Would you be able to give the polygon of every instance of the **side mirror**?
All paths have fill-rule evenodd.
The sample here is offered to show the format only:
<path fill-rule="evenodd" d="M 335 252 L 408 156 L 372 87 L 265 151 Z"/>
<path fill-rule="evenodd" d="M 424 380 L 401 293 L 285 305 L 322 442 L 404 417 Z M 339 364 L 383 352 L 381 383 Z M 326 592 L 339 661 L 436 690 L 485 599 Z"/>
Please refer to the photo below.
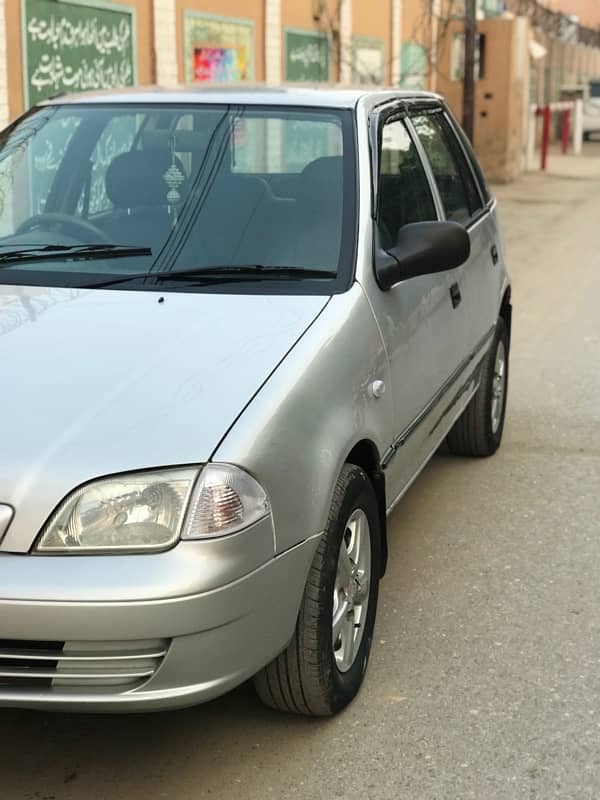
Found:
<path fill-rule="evenodd" d="M 400 229 L 396 244 L 387 250 L 376 247 L 375 266 L 377 280 L 382 290 L 387 290 L 403 280 L 423 275 L 431 274 L 453 269 L 466 262 L 470 254 L 470 238 L 464 227 L 457 223 L 449 221 L 433 221 L 407 224 Z"/>

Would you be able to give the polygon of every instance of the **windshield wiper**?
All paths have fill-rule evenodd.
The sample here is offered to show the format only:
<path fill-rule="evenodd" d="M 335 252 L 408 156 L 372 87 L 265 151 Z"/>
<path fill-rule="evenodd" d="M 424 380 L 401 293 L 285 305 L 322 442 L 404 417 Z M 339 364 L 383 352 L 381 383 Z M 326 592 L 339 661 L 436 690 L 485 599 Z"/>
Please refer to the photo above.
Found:
<path fill-rule="evenodd" d="M 130 281 L 152 278 L 159 282 L 186 282 L 204 284 L 243 281 L 249 278 L 254 280 L 283 279 L 329 279 L 337 277 L 337 272 L 329 270 L 259 265 L 236 265 L 232 266 L 224 266 L 141 273 L 86 284 L 81 288 L 102 288 Z"/>
<path fill-rule="evenodd" d="M 57 245 L 51 244 L 38 247 L 29 247 L 4 252 L 0 251 L 0 269 L 4 265 L 42 260 L 58 260 L 62 259 L 75 260 L 90 260 L 95 259 L 146 256 L 152 256 L 152 251 L 149 247 L 133 246 L 105 243 L 76 245 Z"/>

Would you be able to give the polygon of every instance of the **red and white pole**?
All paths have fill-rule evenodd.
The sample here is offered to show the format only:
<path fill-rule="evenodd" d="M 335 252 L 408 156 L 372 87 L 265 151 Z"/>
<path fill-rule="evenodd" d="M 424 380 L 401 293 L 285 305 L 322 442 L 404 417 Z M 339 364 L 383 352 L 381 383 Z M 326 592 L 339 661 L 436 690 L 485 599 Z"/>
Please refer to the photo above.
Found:
<path fill-rule="evenodd" d="M 549 105 L 545 105 L 542 112 L 543 120 L 541 150 L 541 168 L 544 172 L 547 167 L 547 161 L 550 139 L 551 115 L 551 110 Z"/>
<path fill-rule="evenodd" d="M 561 125 L 561 139 L 562 153 L 567 154 L 569 150 L 570 134 L 570 109 L 567 109 L 562 112 Z"/>

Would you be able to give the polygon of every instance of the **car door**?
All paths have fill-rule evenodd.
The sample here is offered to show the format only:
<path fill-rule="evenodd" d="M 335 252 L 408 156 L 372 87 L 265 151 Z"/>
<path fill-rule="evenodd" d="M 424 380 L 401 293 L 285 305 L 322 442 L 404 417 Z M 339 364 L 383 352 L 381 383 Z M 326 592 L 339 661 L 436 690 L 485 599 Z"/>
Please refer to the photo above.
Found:
<path fill-rule="evenodd" d="M 466 292 L 465 303 L 469 326 L 470 343 L 474 347 L 481 338 L 485 336 L 496 322 L 498 314 L 498 300 L 502 295 L 506 278 L 503 243 L 497 216 L 496 204 L 468 139 L 450 113 L 446 110 L 445 115 L 449 124 L 451 138 L 457 147 L 458 157 L 467 180 L 473 180 L 482 200 L 482 206 L 475 214 L 468 228 L 472 243 L 472 251 L 479 254 L 479 259 L 470 259 L 466 266 L 465 273 Z"/>
<path fill-rule="evenodd" d="M 444 434 L 443 417 L 451 402 L 454 377 L 464 354 L 464 320 L 460 303 L 453 302 L 451 289 L 456 280 L 456 269 L 404 280 L 387 291 L 373 289 L 370 298 L 378 320 L 389 358 L 394 406 L 395 437 L 383 459 L 391 501 L 400 494 L 430 454 L 435 450 Z M 399 230 L 406 224 L 440 219 L 442 212 L 434 182 L 418 142 L 406 122 L 405 113 L 392 109 L 389 113 L 380 115 L 379 124 L 375 212 L 375 247 L 385 250 L 395 242 Z"/>
<path fill-rule="evenodd" d="M 418 112 L 411 116 L 411 122 L 428 158 L 442 204 L 445 218 L 463 224 L 470 235 L 471 251 L 468 261 L 455 272 L 455 284 L 458 288 L 463 313 L 462 318 L 464 326 L 464 356 L 473 359 L 482 354 L 489 343 L 496 318 L 500 270 L 497 265 L 500 257 L 500 243 L 496 240 L 497 226 L 495 220 L 490 214 L 489 196 L 484 183 L 476 175 L 473 162 L 469 161 L 465 147 L 458 135 L 453 122 L 443 108 L 439 107 L 426 114 Z"/>

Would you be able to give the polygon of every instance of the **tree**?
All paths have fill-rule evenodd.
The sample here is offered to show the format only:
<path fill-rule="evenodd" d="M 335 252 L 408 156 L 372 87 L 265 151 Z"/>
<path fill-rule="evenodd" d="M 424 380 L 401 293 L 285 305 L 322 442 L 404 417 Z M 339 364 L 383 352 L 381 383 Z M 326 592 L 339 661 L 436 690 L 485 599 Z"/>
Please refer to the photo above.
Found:
<path fill-rule="evenodd" d="M 467 0 L 465 8 L 464 26 L 465 54 L 465 63 L 463 83 L 463 127 L 469 139 L 473 143 L 475 112 L 475 60 L 476 38 L 476 0 Z"/>
<path fill-rule="evenodd" d="M 377 66 L 372 59 L 361 59 L 350 43 L 346 43 L 342 34 L 344 0 L 314 0 L 313 17 L 320 30 L 328 36 L 332 53 L 335 76 L 339 79 L 344 70 L 352 75 L 352 82 L 379 84 L 388 82 L 385 77 L 397 67 L 400 75 L 400 85 L 416 84 L 421 79 L 430 85 L 432 76 L 440 73 L 437 56 L 443 42 L 447 36 L 450 22 L 464 17 L 464 0 L 419 0 L 419 12 L 409 32 L 403 31 L 403 45 L 406 58 L 399 54 L 400 64 L 391 55 Z"/>

